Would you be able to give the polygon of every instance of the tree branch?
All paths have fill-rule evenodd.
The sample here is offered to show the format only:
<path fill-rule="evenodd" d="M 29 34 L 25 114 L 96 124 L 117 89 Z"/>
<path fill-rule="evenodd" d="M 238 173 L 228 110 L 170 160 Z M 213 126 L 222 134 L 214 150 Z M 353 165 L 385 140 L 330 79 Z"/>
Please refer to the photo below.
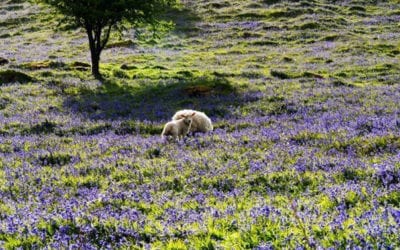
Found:
<path fill-rule="evenodd" d="M 104 37 L 102 41 L 101 48 L 101 50 L 103 50 L 107 43 L 109 39 L 110 35 L 113 25 L 112 23 L 110 24 L 109 25 L 107 29 Z"/>

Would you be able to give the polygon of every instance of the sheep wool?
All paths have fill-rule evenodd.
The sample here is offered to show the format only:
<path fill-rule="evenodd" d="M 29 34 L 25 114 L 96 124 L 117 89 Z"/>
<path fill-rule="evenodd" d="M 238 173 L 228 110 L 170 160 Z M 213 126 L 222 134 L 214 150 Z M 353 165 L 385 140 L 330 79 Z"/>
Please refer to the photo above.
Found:
<path fill-rule="evenodd" d="M 195 112 L 195 115 L 193 116 L 192 123 L 190 129 L 191 132 L 200 132 L 205 133 L 213 130 L 213 126 L 211 120 L 205 113 L 198 111 L 186 109 L 178 111 L 177 111 L 172 118 L 172 120 L 178 120 L 182 118 Z"/>
<path fill-rule="evenodd" d="M 190 130 L 192 122 L 193 117 L 195 116 L 195 112 L 190 113 L 187 115 L 183 115 L 181 119 L 171 121 L 165 124 L 164 128 L 161 135 L 163 139 L 169 136 L 170 136 L 175 140 L 182 138 L 188 134 Z"/>

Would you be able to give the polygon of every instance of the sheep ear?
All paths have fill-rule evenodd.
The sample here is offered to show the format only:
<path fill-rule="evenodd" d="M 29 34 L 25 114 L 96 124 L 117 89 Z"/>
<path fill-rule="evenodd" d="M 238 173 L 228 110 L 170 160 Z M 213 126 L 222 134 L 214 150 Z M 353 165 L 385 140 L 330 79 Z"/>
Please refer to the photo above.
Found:
<path fill-rule="evenodd" d="M 193 112 L 191 116 L 193 116 L 191 117 L 195 116 L 196 112 Z"/>

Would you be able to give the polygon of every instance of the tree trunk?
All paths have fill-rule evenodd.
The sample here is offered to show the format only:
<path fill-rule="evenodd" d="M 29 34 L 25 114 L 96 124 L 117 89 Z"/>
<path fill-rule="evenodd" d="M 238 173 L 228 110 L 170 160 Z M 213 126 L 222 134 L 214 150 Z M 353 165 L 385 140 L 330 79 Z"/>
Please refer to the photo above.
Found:
<path fill-rule="evenodd" d="M 88 36 L 89 44 L 91 55 L 92 68 L 91 68 L 93 76 L 98 79 L 103 79 L 100 73 L 99 66 L 100 56 L 102 51 L 105 47 L 109 39 L 112 28 L 116 21 L 107 24 L 103 24 L 97 23 L 95 26 L 86 21 L 85 28 Z M 103 35 L 103 29 L 105 29 L 105 33 Z"/>
<path fill-rule="evenodd" d="M 91 70 L 92 74 L 96 79 L 100 79 L 102 78 L 99 70 L 100 52 L 96 51 L 91 51 L 91 61 L 92 65 Z"/>
<path fill-rule="evenodd" d="M 100 56 L 101 52 L 101 48 L 99 45 L 98 38 L 97 34 L 93 35 L 93 31 L 92 27 L 87 26 L 86 29 L 88 37 L 90 50 L 91 56 L 91 65 L 92 63 L 91 71 L 92 75 L 97 79 L 102 79 L 99 68 Z"/>

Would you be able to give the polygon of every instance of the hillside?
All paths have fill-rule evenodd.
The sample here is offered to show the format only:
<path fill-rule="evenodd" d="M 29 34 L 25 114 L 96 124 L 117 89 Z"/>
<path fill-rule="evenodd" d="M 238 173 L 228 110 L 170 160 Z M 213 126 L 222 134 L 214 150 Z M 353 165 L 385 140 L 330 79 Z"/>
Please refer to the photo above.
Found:
<path fill-rule="evenodd" d="M 290 249 L 399 248 L 400 222 L 400 65 L 399 1 L 315 0 L 308 1 L 274 0 L 183 0 L 180 9 L 169 10 L 164 17 L 174 22 L 176 27 L 155 39 L 144 29 L 140 38 L 133 30 L 126 30 L 121 38 L 115 33 L 101 57 L 101 71 L 106 78 L 101 83 L 90 75 L 90 57 L 85 32 L 62 23 L 52 10 L 23 0 L 0 1 L 0 248 L 13 249 L 70 248 L 75 249 L 122 248 L 143 249 Z M 185 108 L 200 110 L 209 115 L 215 125 L 212 133 L 194 135 L 175 143 L 167 143 L 159 137 L 163 126 L 177 110 Z"/>

